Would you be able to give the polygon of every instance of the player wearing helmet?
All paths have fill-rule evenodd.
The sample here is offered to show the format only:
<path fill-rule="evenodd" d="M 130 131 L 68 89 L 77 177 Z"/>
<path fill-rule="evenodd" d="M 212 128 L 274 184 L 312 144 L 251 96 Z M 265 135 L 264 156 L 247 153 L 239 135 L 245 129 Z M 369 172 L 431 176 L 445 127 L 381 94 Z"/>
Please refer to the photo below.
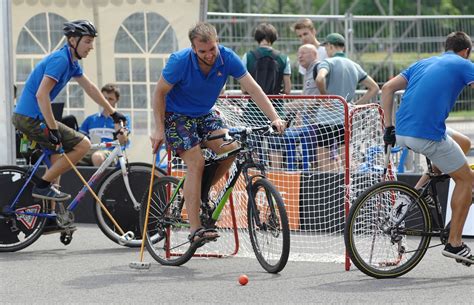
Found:
<path fill-rule="evenodd" d="M 96 85 L 92 83 L 84 73 L 79 63 L 79 59 L 86 58 L 93 49 L 94 41 L 98 34 L 96 28 L 89 20 L 76 20 L 64 24 L 63 32 L 66 37 L 67 42 L 62 48 L 51 53 L 38 63 L 27 79 L 24 87 L 13 114 L 12 121 L 16 128 L 43 147 L 55 151 L 51 157 L 52 165 L 44 174 L 39 183 L 33 188 L 33 197 L 57 201 L 65 201 L 71 196 L 59 191 L 52 183 L 58 183 L 60 175 L 70 169 L 69 163 L 58 154 L 61 146 L 68 157 L 74 163 L 81 159 L 88 151 L 91 145 L 89 139 L 80 133 L 55 120 L 51 105 L 55 98 L 73 77 L 86 93 L 90 97 L 98 104 L 104 108 L 104 113 L 111 116 L 115 122 L 126 121 L 125 117 L 114 109 L 104 97 Z"/>

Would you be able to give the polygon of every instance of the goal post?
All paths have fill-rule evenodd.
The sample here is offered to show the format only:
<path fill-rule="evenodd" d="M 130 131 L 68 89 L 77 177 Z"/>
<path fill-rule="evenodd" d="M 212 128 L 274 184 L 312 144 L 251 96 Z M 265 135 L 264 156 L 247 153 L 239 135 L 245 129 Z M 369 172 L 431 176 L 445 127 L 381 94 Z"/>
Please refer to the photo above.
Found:
<path fill-rule="evenodd" d="M 363 190 L 382 179 L 384 162 L 383 153 L 383 114 L 379 105 L 371 104 L 359 106 L 349 105 L 342 97 L 336 96 L 268 96 L 282 118 L 291 119 L 291 124 L 283 135 L 252 135 L 249 140 L 254 148 L 255 161 L 265 164 L 267 176 L 282 195 L 290 222 L 291 236 L 290 260 L 301 260 L 345 263 L 349 268 L 349 261 L 345 252 L 343 232 L 345 219 L 351 204 Z M 209 243 L 199 249 L 199 254 L 218 256 L 236 255 L 254 257 L 247 228 L 247 194 L 241 178 L 234 188 L 232 195 L 232 211 L 229 204 L 225 207 L 218 225 L 221 237 L 214 243 Z M 249 96 L 220 96 L 215 107 L 229 128 L 238 126 L 253 127 L 265 125 L 269 122 Z M 174 176 L 182 172 L 179 161 L 173 161 L 171 171 Z M 223 187 L 223 181 L 219 181 L 211 192 L 211 199 Z"/>

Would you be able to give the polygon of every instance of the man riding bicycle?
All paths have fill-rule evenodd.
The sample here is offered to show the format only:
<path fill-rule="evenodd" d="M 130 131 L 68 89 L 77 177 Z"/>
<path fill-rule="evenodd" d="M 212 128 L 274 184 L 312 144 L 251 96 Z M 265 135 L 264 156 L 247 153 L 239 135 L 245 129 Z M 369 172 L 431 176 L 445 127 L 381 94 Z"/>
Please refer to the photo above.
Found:
<path fill-rule="evenodd" d="M 385 130 L 384 140 L 387 145 L 394 145 L 396 141 L 401 146 L 407 147 L 428 157 L 439 170 L 450 175 L 456 184 L 451 201 L 452 214 L 450 232 L 447 244 L 442 252 L 445 256 L 470 263 L 474 263 L 474 258 L 469 247 L 462 242 L 462 231 L 471 203 L 471 191 L 474 175 L 460 146 L 457 142 L 459 138 L 446 130 L 445 122 L 458 96 L 464 87 L 469 85 L 474 88 L 474 64 L 469 60 L 472 44 L 470 37 L 465 32 L 454 32 L 448 35 L 445 44 L 445 53 L 415 63 L 385 84 L 382 89 L 382 104 L 385 114 Z M 399 109 L 396 114 L 396 131 L 392 120 L 393 98 L 395 91 L 405 89 Z"/>
<path fill-rule="evenodd" d="M 114 109 L 104 97 L 98 88 L 89 79 L 84 73 L 78 61 L 86 57 L 93 48 L 94 39 L 98 36 L 95 26 L 87 20 L 77 20 L 64 24 L 63 32 L 68 42 L 60 49 L 53 52 L 38 63 L 27 79 L 25 86 L 14 111 L 12 121 L 16 128 L 25 134 L 30 140 L 35 141 L 42 147 L 53 151 L 51 158 L 52 166 L 46 170 L 40 181 L 33 189 L 33 197 L 47 200 L 62 201 L 69 199 L 70 195 L 59 191 L 52 183 L 58 183 L 60 175 L 69 170 L 70 166 L 66 159 L 59 156 L 61 145 L 66 154 L 74 164 L 86 154 L 92 145 L 86 136 L 55 120 L 52 110 L 51 104 L 54 99 L 73 77 L 77 82 L 94 101 L 105 109 L 105 112 L 113 118 L 115 122 L 126 121 L 125 117 Z"/>
<path fill-rule="evenodd" d="M 168 145 L 175 154 L 182 158 L 187 167 L 187 172 L 184 187 L 184 194 L 191 230 L 189 238 L 190 242 L 200 244 L 210 240 L 214 240 L 219 236 L 213 228 L 202 228 L 199 216 L 201 192 L 201 183 L 204 166 L 204 159 L 201 152 L 201 143 L 204 137 L 209 134 L 221 134 L 227 131 L 223 121 L 216 112 L 212 109 L 229 75 L 237 79 L 271 121 L 273 126 L 281 133 L 285 128 L 285 123 L 277 114 L 270 101 L 248 72 L 238 56 L 231 50 L 218 44 L 216 28 L 208 23 L 199 23 L 188 31 L 191 47 L 176 52 L 171 55 L 156 86 L 153 103 L 155 122 L 155 130 L 151 138 L 153 151 L 156 152 L 165 139 Z M 218 154 L 236 148 L 236 143 L 221 147 L 224 139 L 217 139 L 203 144 Z M 228 170 L 234 160 L 230 158 L 221 162 L 212 183 L 217 182 Z"/>

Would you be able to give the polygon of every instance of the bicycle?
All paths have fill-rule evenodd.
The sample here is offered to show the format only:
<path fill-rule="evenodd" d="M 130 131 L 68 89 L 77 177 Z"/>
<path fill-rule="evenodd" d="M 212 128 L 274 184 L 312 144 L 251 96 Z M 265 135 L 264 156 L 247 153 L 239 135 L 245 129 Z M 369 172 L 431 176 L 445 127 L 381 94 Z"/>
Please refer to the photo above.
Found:
<path fill-rule="evenodd" d="M 354 265 L 365 274 L 378 279 L 398 277 L 405 274 L 414 268 L 421 260 L 429 248 L 446 245 L 449 234 L 449 223 L 444 227 L 445 221 L 437 191 L 437 184 L 451 178 L 446 174 L 438 174 L 433 172 L 431 161 L 426 157 L 429 179 L 425 185 L 419 190 L 403 182 L 397 181 L 385 181 L 377 183 L 363 192 L 352 206 L 347 219 L 344 233 L 346 249 Z M 440 244 L 430 246 L 431 237 L 440 237 Z M 470 264 L 462 262 L 465 266 L 470 266 Z"/>
<path fill-rule="evenodd" d="M 131 247 L 138 247 L 141 243 L 140 235 L 139 220 L 138 221 L 141 195 L 146 192 L 149 183 L 151 171 L 151 164 L 135 162 L 129 164 L 125 154 L 125 147 L 121 146 L 118 140 L 115 141 L 91 145 L 93 149 L 113 148 L 112 152 L 87 182 L 82 177 L 77 169 L 72 167 L 84 185 L 67 207 L 62 203 L 56 202 L 57 211 L 52 211 L 52 204 L 49 200 L 45 200 L 33 198 L 31 194 L 33 186 L 39 179 L 36 174 L 41 163 L 45 163 L 48 168 L 51 164 L 48 157 L 53 153 L 46 149 L 40 150 L 41 154 L 33 166 L 29 165 L 27 169 L 17 166 L 0 166 L 0 189 L 2 189 L 2 198 L 0 202 L 0 252 L 14 252 L 25 248 L 32 244 L 42 235 L 47 219 L 55 220 L 59 227 L 63 229 L 60 235 L 60 241 L 67 246 L 72 240 L 73 231 L 71 227 L 74 222 L 74 216 L 73 211 L 89 189 L 96 201 L 93 211 L 97 224 L 103 233 L 111 240 L 121 245 Z M 113 163 L 116 157 L 118 161 L 115 169 L 100 180 L 106 169 Z M 97 196 L 92 189 L 97 181 L 101 181 L 97 187 Z M 165 175 L 159 170 L 154 173 L 159 176 Z"/>
<path fill-rule="evenodd" d="M 209 141 L 221 138 L 227 143 L 236 141 L 240 144 L 238 149 L 219 155 L 214 155 L 206 159 L 202 182 L 201 195 L 201 223 L 206 228 L 216 228 L 216 223 L 239 177 L 243 175 L 248 198 L 247 207 L 247 221 L 251 244 L 258 261 L 265 270 L 271 273 L 278 273 L 284 268 L 288 260 L 290 247 L 290 232 L 288 219 L 283 200 L 280 194 L 270 181 L 266 178 L 264 165 L 253 160 L 254 149 L 249 141 L 248 136 L 252 134 L 267 134 L 272 132 L 271 125 L 253 128 L 234 128 L 222 135 L 208 136 L 205 140 Z M 151 201 L 147 220 L 145 245 L 148 251 L 154 259 L 162 265 L 179 266 L 189 261 L 200 245 L 191 245 L 188 237 L 190 226 L 184 209 L 183 185 L 186 178 L 179 179 L 169 176 L 159 178 L 153 185 Z M 237 157 L 232 165 L 224 186 L 214 201 L 208 197 L 214 175 L 220 161 L 233 156 Z M 147 209 L 142 208 L 140 214 L 141 227 L 144 227 Z M 249 170 L 256 171 L 252 175 Z"/>

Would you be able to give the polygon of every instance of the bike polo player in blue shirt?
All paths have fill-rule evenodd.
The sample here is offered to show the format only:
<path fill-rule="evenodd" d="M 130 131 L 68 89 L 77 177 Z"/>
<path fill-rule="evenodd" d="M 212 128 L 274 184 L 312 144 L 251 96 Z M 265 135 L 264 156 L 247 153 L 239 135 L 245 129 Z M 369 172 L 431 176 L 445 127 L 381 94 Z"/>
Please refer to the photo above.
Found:
<path fill-rule="evenodd" d="M 454 32 L 448 35 L 445 44 L 446 52 L 440 55 L 418 61 L 392 79 L 383 86 L 381 96 L 386 128 L 384 139 L 385 143 L 393 146 L 395 142 L 402 146 L 409 148 L 428 157 L 439 170 L 450 175 L 456 184 L 451 201 L 452 214 L 449 238 L 442 254 L 460 261 L 474 263 L 474 256 L 468 246 L 462 242 L 462 232 L 471 203 L 471 189 L 474 178 L 474 174 L 470 169 L 466 158 L 458 142 L 459 135 L 453 136 L 452 131 L 447 131 L 445 122 L 460 93 L 466 85 L 474 88 L 474 65 L 469 59 L 472 48 L 471 38 L 465 32 Z M 399 109 L 396 114 L 396 131 L 392 121 L 393 97 L 395 92 L 405 89 Z"/>
<path fill-rule="evenodd" d="M 222 120 L 213 108 L 220 93 L 224 86 L 229 75 L 238 80 L 270 120 L 278 132 L 282 133 L 287 124 L 279 117 L 268 98 L 247 71 L 240 59 L 232 50 L 218 44 L 217 31 L 211 24 L 202 22 L 190 29 L 189 36 L 191 47 L 176 52 L 171 55 L 156 86 L 153 103 L 155 122 L 155 130 L 151 138 L 153 151 L 156 152 L 165 140 L 165 136 L 169 148 L 183 160 L 187 167 L 186 179 L 184 186 L 184 196 L 191 229 L 189 240 L 198 246 L 210 240 L 214 240 L 219 236 L 213 228 L 202 228 L 199 216 L 201 192 L 201 183 L 204 166 L 204 159 L 201 152 L 200 145 L 204 137 L 209 134 L 221 134 L 225 132 L 226 128 Z M 218 154 L 237 148 L 236 142 L 222 147 L 223 139 L 208 142 L 203 144 Z M 221 162 L 212 183 L 217 182 L 228 170 L 234 159 L 228 159 Z"/>
<path fill-rule="evenodd" d="M 71 161 L 75 163 L 79 160 L 89 151 L 91 144 L 87 137 L 80 133 L 55 120 L 51 107 L 51 103 L 54 99 L 73 77 L 77 82 L 92 99 L 105 109 L 106 113 L 112 117 L 115 122 L 126 121 L 125 117 L 111 106 L 97 87 L 87 78 L 78 62 L 81 58 L 86 58 L 93 47 L 94 40 L 97 35 L 96 27 L 88 20 L 77 20 L 64 24 L 63 32 L 67 39 L 67 44 L 60 49 L 53 52 L 38 63 L 28 78 L 13 114 L 12 121 L 16 128 L 28 136 L 29 140 L 36 141 L 39 145 L 55 152 L 51 157 L 52 165 L 43 175 L 40 181 L 33 189 L 33 197 L 47 200 L 62 201 L 69 199 L 70 195 L 59 191 L 52 183 L 58 182 L 60 175 L 70 169 L 69 163 L 64 158 L 60 158 L 58 147 L 61 146 Z"/>

